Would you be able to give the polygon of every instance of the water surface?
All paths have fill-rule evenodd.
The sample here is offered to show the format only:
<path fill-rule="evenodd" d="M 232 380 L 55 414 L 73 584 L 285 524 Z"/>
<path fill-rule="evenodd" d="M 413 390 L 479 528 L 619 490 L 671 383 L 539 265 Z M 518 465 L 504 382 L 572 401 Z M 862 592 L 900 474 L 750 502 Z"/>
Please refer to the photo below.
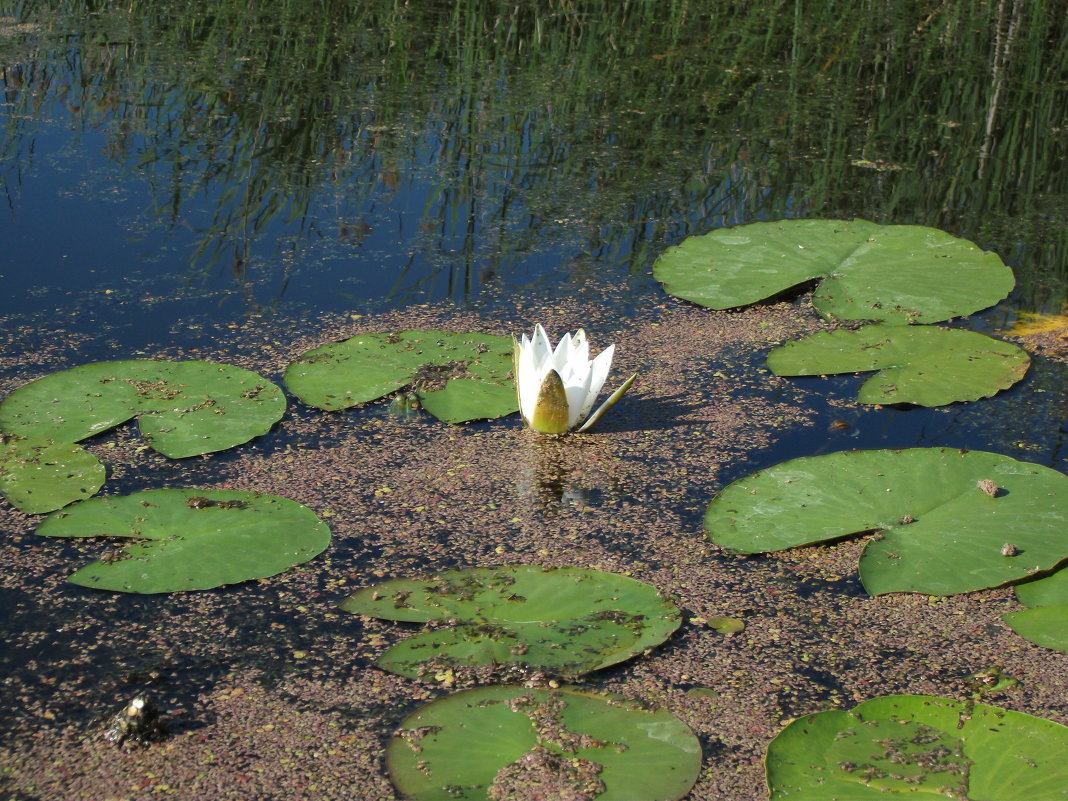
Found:
<path fill-rule="evenodd" d="M 1064 107 L 1068 44 L 1063 26 L 1042 4 L 962 4 L 921 15 L 909 5 L 882 10 L 858 1 L 821 17 L 794 4 L 580 3 L 540 9 L 509 3 L 276 3 L 136 2 L 124 5 L 25 1 L 0 11 L 0 152 L 3 193 L 0 316 L 53 315 L 76 327 L 106 330 L 128 351 L 177 336 L 191 319 L 229 320 L 290 307 L 308 311 L 370 311 L 449 299 L 463 304 L 484 292 L 568 294 L 592 275 L 650 293 L 651 261 L 668 245 L 719 226 L 795 216 L 838 216 L 938 226 L 999 252 L 1019 274 L 1018 303 L 1029 309 L 1056 310 L 1064 299 L 1066 186 Z"/>
<path fill-rule="evenodd" d="M 1068 86 L 1068 27 L 1057 3 L 835 4 L 703 2 L 307 2 L 0 0 L 0 317 L 6 350 L 2 377 L 13 385 L 39 372 L 97 359 L 194 353 L 250 319 L 287 337 L 297 321 L 311 334 L 325 314 L 374 315 L 424 304 L 454 304 L 493 319 L 495 310 L 578 297 L 624 326 L 635 308 L 648 320 L 667 299 L 649 274 L 664 248 L 715 227 L 791 217 L 827 216 L 937 226 L 998 252 L 1018 275 L 1018 289 L 1006 303 L 963 324 L 991 331 L 1009 325 L 1018 310 L 1053 312 L 1063 308 L 1068 270 Z M 67 587 L 63 610 L 42 609 L 31 591 L 5 589 L 11 647 L 3 656 L 29 686 L 39 659 L 53 676 L 92 685 L 80 668 L 84 643 L 101 641 L 96 659 L 110 671 L 104 687 L 142 686 L 159 669 L 183 676 L 174 698 L 191 699 L 204 681 L 262 653 L 257 666 L 329 637 L 331 625 L 279 613 L 270 630 L 242 627 L 251 614 L 274 609 L 267 588 L 251 601 L 240 587 L 223 589 L 237 633 L 234 653 L 204 659 L 138 650 L 106 633 L 129 625 L 164 626 L 170 612 L 192 619 L 217 598 L 93 598 L 91 619 L 63 635 L 83 590 Z M 816 423 L 783 433 L 773 450 L 743 456 L 720 472 L 724 482 L 782 459 L 851 447 L 951 446 L 994 450 L 1066 470 L 1065 370 L 1043 361 L 1020 387 L 988 401 L 936 410 L 860 409 L 851 404 L 857 378 L 802 379 L 793 384 Z M 108 492 L 185 479 L 189 464 L 111 477 Z M 330 419 L 318 433 L 324 440 L 361 436 L 350 420 Z M 277 453 L 298 442 L 278 429 L 251 447 Z M 583 487 L 582 504 L 625 503 L 606 487 Z M 205 485 L 228 457 L 221 454 L 196 464 Z M 619 410 L 621 425 L 646 426 L 637 403 Z M 55 355 L 26 368 L 21 357 L 47 345 Z M 717 365 L 694 365 L 694 380 L 716 381 Z M 72 698 L 61 714 L 80 721 L 90 715 Z M 568 505 L 578 497 L 562 479 L 556 499 Z M 693 500 L 683 522 L 698 526 L 699 504 Z M 746 369 L 759 369 L 763 355 L 753 353 Z M 4 708 L 24 703 L 10 690 Z M 354 412 L 357 425 L 378 411 Z"/>

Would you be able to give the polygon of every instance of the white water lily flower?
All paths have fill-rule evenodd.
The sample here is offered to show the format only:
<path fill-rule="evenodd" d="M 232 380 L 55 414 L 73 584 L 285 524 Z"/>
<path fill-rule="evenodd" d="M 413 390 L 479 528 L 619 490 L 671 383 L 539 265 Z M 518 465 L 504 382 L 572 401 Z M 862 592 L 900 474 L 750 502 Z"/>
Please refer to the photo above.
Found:
<path fill-rule="evenodd" d="M 589 360 L 589 347 L 584 330 L 565 334 L 554 350 L 544 328 L 538 324 L 531 339 L 524 334 L 514 347 L 514 365 L 521 416 L 528 426 L 542 434 L 564 434 L 574 431 L 586 431 L 629 389 L 637 374 L 632 375 L 591 415 L 594 403 L 608 375 L 614 351 L 614 345 L 610 345 L 593 360 Z"/>

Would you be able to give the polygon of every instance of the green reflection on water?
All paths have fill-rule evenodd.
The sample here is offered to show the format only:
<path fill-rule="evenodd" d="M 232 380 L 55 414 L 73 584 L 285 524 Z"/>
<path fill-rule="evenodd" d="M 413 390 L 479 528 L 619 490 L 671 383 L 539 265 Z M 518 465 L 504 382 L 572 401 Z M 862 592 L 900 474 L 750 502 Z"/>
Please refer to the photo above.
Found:
<path fill-rule="evenodd" d="M 50 99 L 80 121 L 107 130 L 109 156 L 149 177 L 159 216 L 177 225 L 190 205 L 211 201 L 193 262 L 203 267 L 225 257 L 238 277 L 269 225 L 286 222 L 294 240 L 312 233 L 356 247 L 368 229 L 367 208 L 416 182 L 427 185 L 414 239 L 432 266 L 448 273 L 450 296 L 476 292 L 481 274 L 508 272 L 544 241 L 566 239 L 624 274 L 642 274 L 663 246 L 716 226 L 786 216 L 861 216 L 878 221 L 935 225 L 994 249 L 1017 268 L 1024 307 L 1051 309 L 1063 302 L 1068 268 L 1068 171 L 1062 168 L 1068 146 L 1068 27 L 1057 2 L 877 3 L 861 0 L 829 4 L 784 0 L 733 2 L 561 0 L 536 4 L 486 0 L 431 2 L 296 0 L 132 0 L 119 7 L 87 0 L 23 0 L 0 14 L 0 77 L 9 112 L 0 155 L 17 166 L 35 115 Z"/>

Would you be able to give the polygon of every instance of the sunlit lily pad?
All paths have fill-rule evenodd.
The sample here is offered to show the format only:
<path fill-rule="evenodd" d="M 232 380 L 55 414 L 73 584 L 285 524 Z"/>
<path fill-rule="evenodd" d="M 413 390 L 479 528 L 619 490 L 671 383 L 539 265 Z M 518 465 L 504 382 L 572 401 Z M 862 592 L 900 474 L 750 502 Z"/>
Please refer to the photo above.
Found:
<path fill-rule="evenodd" d="M 50 439 L 26 438 L 10 436 L 0 441 L 0 493 L 14 506 L 25 513 L 36 514 L 50 512 L 78 500 L 86 499 L 99 491 L 106 478 L 106 470 L 96 457 L 76 444 L 57 443 Z"/>
<path fill-rule="evenodd" d="M 860 562 L 860 574 L 866 590 L 873 595 L 901 591 L 946 595 L 998 586 L 1052 568 L 1068 556 L 1065 522 L 1068 518 L 1068 477 L 1054 470 L 997 454 L 944 448 L 852 451 L 790 460 L 731 483 L 710 503 L 704 519 L 709 538 L 723 547 L 745 553 L 767 552 L 831 540 L 860 532 L 880 531 L 867 545 Z"/>
<path fill-rule="evenodd" d="M 702 236 L 692 236 L 665 251 L 654 265 L 654 275 L 670 294 L 718 310 L 754 303 L 816 279 L 822 279 L 811 300 L 822 315 L 839 319 L 885 321 L 898 324 L 939 322 L 986 308 L 1005 298 L 1014 285 L 1012 272 L 997 255 L 934 228 L 908 225 L 879 225 L 862 220 L 804 219 L 752 224 L 715 230 Z"/>
<path fill-rule="evenodd" d="M 565 689 L 553 691 L 506 687 L 487 687 L 460 692 L 431 702 L 407 717 L 392 737 L 386 754 L 391 778 L 401 794 L 416 801 L 471 801 L 538 798 L 583 801 L 669 801 L 685 796 L 698 778 L 702 756 L 699 742 L 685 724 L 664 710 L 649 710 L 621 700 Z"/>
<path fill-rule="evenodd" d="M 119 537 L 139 540 L 77 570 L 68 580 L 87 587 L 133 593 L 157 593 L 206 589 L 276 575 L 321 553 L 329 545 L 330 529 L 309 509 L 287 498 L 240 491 L 185 489 L 155 489 L 120 497 L 95 497 L 46 517 L 35 533 L 51 537 Z"/>
<path fill-rule="evenodd" d="M 285 411 L 285 399 L 280 389 L 257 373 L 233 366 L 202 361 L 127 360 L 93 363 L 47 375 L 18 388 L 0 403 L 0 430 L 26 437 L 49 437 L 57 441 L 77 442 L 112 428 L 137 416 L 141 434 L 153 448 L 174 459 L 229 449 L 267 432 Z"/>
<path fill-rule="evenodd" d="M 828 801 L 836 798 L 851 801 L 883 801 L 888 798 L 911 797 L 1014 801 L 1051 801 L 1068 798 L 1068 728 L 1052 721 L 988 705 L 923 696 L 902 695 L 873 698 L 848 711 L 832 710 L 801 717 L 790 724 L 768 746 L 766 765 L 771 801 Z"/>
<path fill-rule="evenodd" d="M 424 408 L 440 420 L 452 423 L 503 416 L 519 410 L 512 372 L 513 343 L 510 337 L 429 330 L 412 330 L 395 333 L 368 333 L 316 348 L 304 354 L 286 369 L 285 384 L 304 403 L 326 410 L 341 410 L 377 399 L 406 387 L 415 392 Z"/>
<path fill-rule="evenodd" d="M 1030 363 L 1028 354 L 1017 346 L 973 331 L 925 326 L 897 326 L 878 324 L 857 329 L 822 332 L 788 343 L 771 351 L 767 360 L 770 369 L 779 376 L 815 375 L 879 370 L 859 389 L 858 402 L 874 404 L 907 403 L 924 406 L 935 406 L 987 397 L 1014 384 L 1024 376 Z"/>
<path fill-rule="evenodd" d="M 734 634 L 744 630 L 745 624 L 741 619 L 737 618 L 720 616 L 711 618 L 707 620 L 707 625 L 714 630 L 722 634 Z"/>
<path fill-rule="evenodd" d="M 1064 566 L 1049 576 L 1020 584 L 1016 588 L 1017 598 L 1029 609 L 1004 615 L 1003 618 L 1017 634 L 1041 646 L 1068 653 L 1068 566 Z"/>
<path fill-rule="evenodd" d="M 409 677 L 429 677 L 456 666 L 506 665 L 571 677 L 619 662 L 665 641 L 680 625 L 680 613 L 674 605 L 660 597 L 655 587 L 626 577 L 594 570 L 529 566 L 508 566 L 451 571 L 432 578 L 419 580 L 398 579 L 366 588 L 347 598 L 340 607 L 349 612 L 393 620 L 415 622 L 448 621 L 451 627 L 422 632 L 387 649 L 377 664 L 384 669 Z"/>

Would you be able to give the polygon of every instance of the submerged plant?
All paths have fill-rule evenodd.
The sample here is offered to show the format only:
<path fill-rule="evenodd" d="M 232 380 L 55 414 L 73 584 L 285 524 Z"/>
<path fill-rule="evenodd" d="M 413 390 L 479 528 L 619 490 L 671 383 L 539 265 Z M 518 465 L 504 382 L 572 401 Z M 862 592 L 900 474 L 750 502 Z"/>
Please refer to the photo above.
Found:
<path fill-rule="evenodd" d="M 589 346 L 584 330 L 565 334 L 554 349 L 543 327 L 538 323 L 530 340 L 525 334 L 514 345 L 515 376 L 521 414 L 525 423 L 538 433 L 558 435 L 587 430 L 620 399 L 634 381 L 636 374 L 632 375 L 591 415 L 594 403 L 609 373 L 615 347 L 611 344 L 594 359 L 589 360 Z"/>

